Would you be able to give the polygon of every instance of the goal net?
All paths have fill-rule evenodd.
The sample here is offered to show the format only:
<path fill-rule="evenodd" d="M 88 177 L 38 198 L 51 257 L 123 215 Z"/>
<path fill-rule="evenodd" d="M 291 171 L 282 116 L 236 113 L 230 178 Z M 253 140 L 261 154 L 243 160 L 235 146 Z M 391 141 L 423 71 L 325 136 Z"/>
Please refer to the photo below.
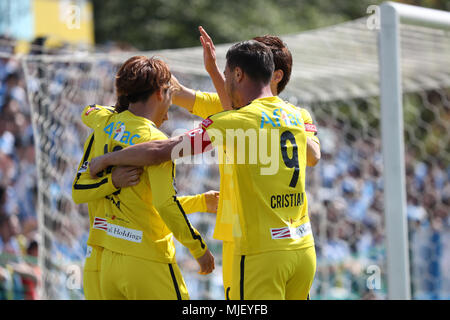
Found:
<path fill-rule="evenodd" d="M 310 111 L 318 128 L 322 157 L 318 165 L 307 170 L 306 182 L 310 216 L 317 249 L 317 270 L 311 293 L 311 299 L 384 299 L 387 295 L 384 209 L 383 200 L 383 169 L 381 141 L 377 29 L 370 28 L 365 18 L 330 27 L 282 37 L 293 54 L 294 64 L 291 80 L 281 97 Z M 80 111 L 88 104 L 114 105 L 113 76 L 119 65 L 128 57 L 139 53 L 120 54 L 56 55 L 29 56 L 22 58 L 35 134 L 38 176 L 38 210 L 41 239 L 40 264 L 42 269 L 44 297 L 52 299 L 83 299 L 81 278 L 88 230 L 88 214 L 86 205 L 75 205 L 71 200 L 71 184 L 89 130 L 80 122 Z M 450 258 L 450 181 L 449 125 L 450 121 L 450 34 L 443 30 L 401 25 L 402 67 L 403 71 L 407 205 L 412 294 L 414 298 L 450 298 Z M 216 258 L 216 272 L 207 276 L 197 276 L 197 265 L 186 249 L 177 243 L 177 258 L 192 299 L 223 299 L 221 271 L 221 243 L 212 239 L 215 215 L 196 213 L 188 217 L 206 238 Z M 149 56 L 157 54 L 167 61 L 181 83 L 194 89 L 213 91 L 213 86 L 203 68 L 201 47 L 143 53 Z M 219 188 L 219 175 L 216 165 L 179 164 L 177 171 L 177 186 L 180 194 L 192 194 Z M 200 119 L 177 107 L 171 107 L 169 120 L 161 128 L 169 135 L 179 128 L 192 129 Z M 223 68 L 225 53 L 229 45 L 216 45 L 219 66 Z"/>

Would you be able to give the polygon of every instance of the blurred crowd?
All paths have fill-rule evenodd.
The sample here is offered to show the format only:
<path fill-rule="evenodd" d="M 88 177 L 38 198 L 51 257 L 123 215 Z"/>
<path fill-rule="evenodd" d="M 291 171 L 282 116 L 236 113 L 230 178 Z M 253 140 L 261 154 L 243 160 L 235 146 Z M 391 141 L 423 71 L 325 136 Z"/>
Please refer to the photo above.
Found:
<path fill-rule="evenodd" d="M 326 118 L 319 120 L 319 136 L 322 142 L 322 158 L 318 167 L 308 171 L 307 177 L 310 194 L 309 207 L 313 225 L 319 266 L 317 275 L 325 280 L 317 282 L 317 293 L 332 298 L 355 298 L 361 295 L 368 299 L 386 297 L 386 257 L 383 203 L 383 171 L 380 139 L 355 135 L 349 139 L 349 131 L 342 130 L 346 126 L 338 125 Z M 442 154 L 440 158 L 427 157 L 427 160 L 420 160 L 408 150 L 407 143 L 406 162 L 407 208 L 410 263 L 413 297 L 419 299 L 450 299 L 450 278 L 447 272 L 450 266 L 450 164 L 444 161 L 449 156 Z M 373 270 L 382 272 L 379 284 L 373 283 L 379 290 L 371 290 L 372 286 L 368 281 L 377 280 Z M 450 116 L 450 106 L 440 105 Z M 326 292 L 324 286 L 330 286 L 335 288 Z"/>
<path fill-rule="evenodd" d="M 54 282 L 55 297 L 64 298 L 83 297 L 78 277 L 80 269 L 62 269 L 61 265 L 82 266 L 87 236 L 86 207 L 74 205 L 70 198 L 73 175 L 83 150 L 82 145 L 87 131 L 78 120 L 80 111 L 87 103 L 114 104 L 112 82 L 104 80 L 112 76 L 116 66 L 104 60 L 94 67 L 87 64 L 54 64 L 51 72 L 40 78 L 39 67 L 29 73 L 26 81 L 20 59 L 13 56 L 14 46 L 0 43 L 0 288 L 0 299 L 38 299 L 39 286 L 46 281 Z M 353 129 L 336 120 L 337 110 L 319 105 L 309 107 L 318 127 L 318 135 L 321 142 L 322 157 L 316 168 L 307 168 L 306 181 L 309 209 L 317 251 L 317 271 L 311 294 L 312 299 L 386 299 L 387 286 L 384 218 L 383 213 L 383 171 L 380 139 L 376 136 L 354 134 Z M 450 299 L 450 276 L 445 271 L 450 269 L 450 164 L 446 161 L 448 154 L 440 158 L 420 158 L 407 148 L 406 160 L 407 204 L 413 297 L 421 299 Z M 220 264 L 221 250 L 220 241 L 208 240 L 209 245 L 216 258 L 216 272 L 205 277 L 196 276 L 196 264 L 183 247 L 177 244 L 177 258 L 193 299 L 223 299 Z M 192 194 L 219 188 L 219 174 L 216 165 L 180 164 L 177 170 L 177 187 L 180 194 Z M 39 91 L 43 90 L 42 82 L 52 102 L 49 117 L 52 126 L 44 140 L 36 142 L 33 133 L 29 101 L 46 103 Z M 42 239 L 37 236 L 37 206 L 38 188 L 35 143 L 42 146 L 46 160 L 39 172 L 48 179 L 42 199 L 46 211 L 44 222 L 51 235 L 47 235 Z M 161 128 L 169 135 L 179 128 L 192 129 L 200 119 L 177 107 L 172 107 L 169 120 Z M 214 225 L 214 215 L 198 213 L 189 217 L 192 222 L 207 239 L 211 239 Z M 195 89 L 212 90 L 211 83 L 207 80 L 177 73 L 177 78 L 186 85 Z M 37 263 L 38 249 L 43 246 L 48 253 L 44 260 L 45 268 L 62 270 L 59 275 L 43 279 Z M 440 107 L 450 117 L 450 107 L 447 99 Z M 375 104 L 369 112 L 378 113 Z M 81 294 L 71 294 L 70 290 L 78 290 Z"/>
<path fill-rule="evenodd" d="M 22 68 L 18 59 L 8 58 L 6 54 L 12 54 L 14 48 L 6 38 L 0 38 L 0 53 L 5 55 L 0 56 L 0 182 L 0 299 L 38 299 L 38 293 L 37 289 L 40 279 L 40 271 L 37 265 L 38 246 L 36 204 L 37 186 L 33 132 L 31 123 L 30 110 L 26 93 Z"/>

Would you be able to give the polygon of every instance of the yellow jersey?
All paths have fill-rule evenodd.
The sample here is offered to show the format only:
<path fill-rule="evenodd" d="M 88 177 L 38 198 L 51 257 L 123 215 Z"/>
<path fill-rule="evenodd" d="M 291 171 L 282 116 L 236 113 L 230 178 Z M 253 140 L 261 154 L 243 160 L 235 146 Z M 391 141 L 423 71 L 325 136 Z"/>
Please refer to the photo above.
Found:
<path fill-rule="evenodd" d="M 109 196 L 118 190 L 112 182 L 112 173 L 109 173 L 100 178 L 92 179 L 89 172 L 89 163 L 92 158 L 101 155 L 94 153 L 95 145 L 94 133 L 91 133 L 84 144 L 84 150 L 82 158 L 78 166 L 77 172 L 72 185 L 72 198 L 76 204 L 87 203 L 88 207 L 90 226 L 93 226 L 95 217 L 105 218 L 105 210 L 104 201 L 98 201 L 105 197 Z M 178 198 L 185 212 L 188 214 L 196 212 L 206 211 L 206 200 L 203 194 L 179 197 Z M 109 117 L 115 112 L 113 107 L 94 105 L 85 108 L 84 115 L 87 115 L 95 109 L 96 117 Z M 90 232 L 93 230 L 91 227 L 87 244 L 94 245 L 101 243 L 101 239 L 106 234 L 99 232 Z"/>
<path fill-rule="evenodd" d="M 237 110 L 225 111 L 210 116 L 202 122 L 202 126 L 215 146 L 221 147 L 223 158 L 218 161 L 228 162 L 231 173 L 230 195 L 233 205 L 232 218 L 232 234 L 235 245 L 235 254 L 246 255 L 275 250 L 301 249 L 314 245 L 308 214 L 305 190 L 306 138 L 305 124 L 299 109 L 283 101 L 278 97 L 268 97 L 255 100 L 248 105 Z"/>
<path fill-rule="evenodd" d="M 175 165 L 169 161 L 159 165 L 145 167 L 139 185 L 120 189 L 102 199 L 104 210 L 103 214 L 93 217 L 90 235 L 91 244 L 100 246 L 119 253 L 165 263 L 175 263 L 175 248 L 172 237 L 173 235 L 184 245 L 189 249 L 194 258 L 198 258 L 204 254 L 207 247 L 199 233 L 190 223 L 186 216 L 184 205 L 197 209 L 206 209 L 205 197 L 201 195 L 190 197 L 177 197 L 174 185 Z M 104 108 L 96 105 L 86 107 L 82 114 L 82 120 L 88 126 L 94 129 L 95 142 L 90 149 L 93 154 L 98 155 L 122 149 L 130 145 L 153 140 L 167 139 L 166 135 L 156 128 L 153 122 L 145 118 L 137 116 L 128 111 L 120 113 L 106 112 Z M 108 168 L 104 173 L 109 174 L 112 168 Z"/>
<path fill-rule="evenodd" d="M 232 182 L 232 175 L 233 171 L 232 166 L 228 161 L 223 161 L 218 164 L 220 175 L 220 193 L 215 226 L 213 237 L 216 239 L 224 241 L 233 241 L 232 226 L 234 217 L 237 213 L 237 209 L 236 202 L 233 201 L 234 189 L 234 185 Z M 192 112 L 193 114 L 205 119 L 209 116 L 224 111 L 217 93 L 211 93 L 196 91 L 195 101 Z M 291 106 L 299 111 L 305 125 L 313 125 L 312 117 L 308 111 L 304 108 L 297 108 L 291 104 Z M 306 136 L 321 144 L 317 136 L 316 130 L 306 130 Z M 223 146 L 218 145 L 219 153 L 222 147 Z M 225 153 L 223 157 L 228 157 Z M 305 193 L 305 202 L 307 197 Z"/>

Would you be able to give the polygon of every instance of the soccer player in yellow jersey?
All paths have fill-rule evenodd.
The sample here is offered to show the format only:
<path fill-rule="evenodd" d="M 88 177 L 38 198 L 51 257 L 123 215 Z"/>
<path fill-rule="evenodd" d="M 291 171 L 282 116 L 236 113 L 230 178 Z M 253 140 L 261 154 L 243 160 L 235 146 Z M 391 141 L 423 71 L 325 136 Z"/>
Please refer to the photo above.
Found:
<path fill-rule="evenodd" d="M 236 209 L 232 201 L 232 189 L 230 165 L 219 163 L 221 178 L 220 187 L 221 191 L 214 234 L 214 238 L 223 240 L 223 253 L 222 266 L 225 295 L 228 299 L 231 280 L 231 269 L 233 253 L 232 231 L 231 226 L 233 213 Z M 165 141 L 165 145 L 152 143 L 137 146 L 112 155 L 114 159 L 108 155 L 112 164 L 129 164 L 140 165 L 157 163 L 166 157 L 170 157 L 170 152 L 176 143 L 177 138 Z M 273 95 L 279 94 L 289 81 L 292 67 L 292 55 L 279 37 L 267 36 L 253 38 L 269 46 L 273 54 L 275 69 L 270 85 Z M 218 95 L 195 91 L 181 86 L 181 90 L 173 97 L 173 102 L 187 109 L 194 114 L 204 118 L 211 114 L 215 114 L 224 110 Z M 226 100 L 224 105 L 230 104 L 229 100 L 223 98 L 225 93 L 222 75 L 216 64 L 214 46 L 211 39 L 202 27 L 200 27 L 201 39 L 204 50 L 205 66 L 213 81 L 222 100 Z M 312 118 L 306 109 L 299 109 L 305 125 L 307 137 L 307 166 L 314 166 L 320 158 L 320 145 L 316 134 L 317 130 L 312 122 Z M 100 169 L 105 165 L 100 162 L 93 163 L 95 167 L 98 163 Z"/>
<path fill-rule="evenodd" d="M 274 71 L 273 55 L 269 48 L 257 41 L 252 40 L 236 44 L 228 50 L 225 72 L 225 88 L 235 110 L 222 112 L 211 116 L 202 122 L 203 133 L 201 141 L 205 141 L 205 134 L 209 135 L 213 144 L 221 146 L 224 153 L 230 158 L 236 210 L 233 220 L 233 230 L 234 254 L 231 285 L 231 299 L 306 299 L 315 274 L 315 255 L 314 242 L 310 226 L 305 195 L 306 139 L 305 124 L 298 109 L 273 96 L 270 87 L 270 81 Z M 271 150 L 271 162 L 264 163 L 261 150 Z"/>
<path fill-rule="evenodd" d="M 187 299 L 188 295 L 184 282 L 175 260 L 172 232 L 183 245 L 187 246 L 200 265 L 202 274 L 210 273 L 214 268 L 214 261 L 202 238 L 187 220 L 186 213 L 173 188 L 174 164 L 170 161 L 157 166 L 146 167 L 139 183 L 135 186 L 121 189 L 103 200 L 104 216 L 94 217 L 90 238 L 98 240 L 94 244 L 104 248 L 101 257 L 100 283 L 102 297 L 106 299 Z M 123 64 L 116 77 L 116 87 L 119 97 L 115 112 L 109 117 L 97 116 L 98 106 L 87 107 L 82 120 L 94 128 L 95 142 L 95 153 L 109 152 L 146 141 L 168 139 L 165 135 L 156 128 L 167 118 L 167 110 L 171 101 L 170 72 L 165 64 L 160 60 L 143 57 L 133 57 Z"/>
<path fill-rule="evenodd" d="M 89 212 L 90 226 L 92 227 L 96 216 L 104 218 L 105 214 L 105 210 L 103 201 L 95 201 L 102 198 L 111 196 L 114 192 L 118 192 L 122 188 L 137 185 L 140 181 L 140 176 L 143 172 L 142 168 L 134 167 L 118 167 L 112 169 L 112 173 L 108 173 L 101 177 L 90 178 L 88 163 L 95 154 L 95 141 L 93 132 L 85 142 L 83 156 L 78 167 L 78 170 L 74 180 L 72 191 L 72 196 L 75 203 L 87 203 Z M 98 236 L 105 236 L 104 233 L 93 232 L 92 228 L 90 228 L 86 257 L 83 272 L 83 287 L 86 300 L 98 300 L 102 299 L 100 288 L 100 274 L 102 247 L 95 245 L 99 241 Z M 218 192 L 210 191 L 203 194 L 192 196 L 186 196 L 178 198 L 186 214 L 202 211 L 211 212 L 216 212 Z M 83 120 L 90 119 L 84 123 L 92 126 L 93 114 L 97 117 L 110 117 L 114 112 L 114 108 L 96 105 L 92 105 L 85 108 L 82 115 Z M 91 117 L 85 117 L 91 113 Z"/>
<path fill-rule="evenodd" d="M 106 175 L 99 181 L 96 179 L 91 179 L 88 171 L 88 164 L 93 155 L 92 151 L 95 141 L 92 133 L 86 141 L 84 147 L 84 153 L 78 168 L 76 176 L 73 184 L 72 195 L 75 203 L 80 203 L 87 202 L 90 221 L 90 225 L 93 225 L 94 216 L 104 216 L 104 205 L 103 201 L 92 201 L 116 192 L 121 188 L 136 185 L 139 181 L 139 177 L 142 172 L 142 168 L 130 167 L 118 167 L 113 172 Z M 100 288 L 99 274 L 101 258 L 101 253 L 104 248 L 92 244 L 93 240 L 89 238 L 87 249 L 86 258 L 83 271 L 83 285 L 85 298 L 89 300 L 98 300 L 102 299 Z"/>
<path fill-rule="evenodd" d="M 225 106 L 231 104 L 225 92 L 223 77 L 216 64 L 214 44 L 209 36 L 203 28 L 199 27 L 201 35 L 200 39 L 204 49 L 204 56 L 205 68 L 210 75 L 217 90 L 218 94 L 203 93 L 198 91 L 196 92 L 190 89 L 181 86 L 181 92 L 174 97 L 174 103 L 187 108 L 191 112 L 204 118 L 211 114 L 215 114 L 229 108 Z M 225 164 L 219 164 L 219 168 L 221 175 L 221 194 L 214 233 L 214 237 L 223 241 L 223 257 L 222 261 L 223 279 L 226 298 L 229 294 L 231 278 L 231 269 L 233 253 L 233 246 L 231 230 L 231 214 L 237 209 L 230 201 L 230 195 L 234 193 L 232 189 L 231 176 L 231 171 L 228 169 L 229 165 Z M 277 95 L 283 91 L 290 78 L 292 67 L 292 55 L 281 39 L 275 36 L 265 35 L 254 39 L 267 45 L 272 51 L 275 66 L 275 70 L 270 83 L 270 87 L 273 95 Z M 320 145 L 319 140 L 316 135 L 317 130 L 308 111 L 303 108 L 299 109 L 304 122 L 307 136 L 307 166 L 315 166 L 320 158 Z M 224 107 L 222 107 L 220 100 L 224 101 Z"/>

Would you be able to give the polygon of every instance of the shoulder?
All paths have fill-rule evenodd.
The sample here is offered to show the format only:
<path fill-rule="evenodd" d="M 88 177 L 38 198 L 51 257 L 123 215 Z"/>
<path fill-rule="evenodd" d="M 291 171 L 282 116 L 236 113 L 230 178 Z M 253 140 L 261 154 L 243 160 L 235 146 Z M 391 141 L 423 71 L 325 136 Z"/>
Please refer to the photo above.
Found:
<path fill-rule="evenodd" d="M 151 124 L 149 126 L 149 133 L 152 141 L 153 140 L 164 140 L 168 139 L 168 136 L 162 131 L 155 126 Z"/>
<path fill-rule="evenodd" d="M 215 103 L 220 103 L 220 101 L 219 97 L 217 93 L 203 92 L 198 90 L 195 93 L 196 102 L 202 103 L 200 102 Z"/>
<path fill-rule="evenodd" d="M 163 140 L 167 140 L 168 136 L 163 132 L 157 128 L 149 124 L 143 124 L 136 128 L 125 129 L 130 131 L 132 133 L 125 132 L 120 142 L 131 145 L 130 146 L 154 141 Z M 126 138 L 129 137 L 129 139 Z"/>
<path fill-rule="evenodd" d="M 223 111 L 208 117 L 208 118 L 204 119 L 201 125 L 205 130 L 210 130 L 215 129 L 222 130 L 239 128 L 243 126 L 243 124 L 248 122 L 249 116 L 246 112 L 243 112 L 240 108 L 235 110 L 229 110 Z"/>
<path fill-rule="evenodd" d="M 236 114 L 237 110 L 225 110 L 209 116 L 205 119 L 203 120 L 202 125 L 205 127 L 207 127 L 213 123 L 218 122 L 225 121 L 231 119 Z"/>
<path fill-rule="evenodd" d="M 207 118 L 210 115 L 218 113 L 224 110 L 221 104 L 221 102 L 217 93 L 210 93 L 206 92 L 196 91 L 194 104 L 193 108 L 192 113 L 203 118 Z"/>
<path fill-rule="evenodd" d="M 135 116 L 126 110 L 120 113 L 112 113 L 110 117 L 105 117 L 105 121 L 100 121 L 96 127 L 96 130 L 100 130 L 105 133 L 109 138 L 117 141 L 125 145 L 133 145 L 154 140 L 159 140 L 168 138 L 160 130 L 156 128 L 152 122 L 144 118 Z"/>
<path fill-rule="evenodd" d="M 312 123 L 312 117 L 310 113 L 307 109 L 303 108 L 299 108 L 299 110 L 305 123 Z"/>
<path fill-rule="evenodd" d="M 91 104 L 91 105 L 86 106 L 83 110 L 82 116 L 86 116 L 95 114 L 100 115 L 109 115 L 113 113 L 115 113 L 115 111 L 114 107 L 108 106 L 103 106 L 95 104 Z"/>
<path fill-rule="evenodd" d="M 130 125 L 130 130 L 139 135 L 141 137 L 137 140 L 137 144 L 138 143 L 155 140 L 163 140 L 168 139 L 167 135 L 157 127 L 154 123 L 147 119 L 140 117 L 135 116 L 130 114 L 125 122 Z"/>
<path fill-rule="evenodd" d="M 114 114 L 115 114 L 114 108 L 113 107 L 101 106 L 96 104 L 92 104 L 85 107 L 82 112 L 81 116 L 83 123 L 89 127 L 94 128 L 94 127 L 99 121 L 104 120 Z"/>
<path fill-rule="evenodd" d="M 311 114 L 305 107 L 298 107 L 288 102 L 285 103 L 290 107 L 294 109 L 301 114 L 302 117 L 304 122 L 307 123 L 311 123 L 313 122 Z"/>
<path fill-rule="evenodd" d="M 311 135 L 313 136 L 317 134 L 317 128 L 313 121 L 312 117 L 310 113 L 307 109 L 303 108 L 297 108 L 299 111 L 303 119 L 305 126 L 305 130 L 307 134 L 307 135 Z"/>

